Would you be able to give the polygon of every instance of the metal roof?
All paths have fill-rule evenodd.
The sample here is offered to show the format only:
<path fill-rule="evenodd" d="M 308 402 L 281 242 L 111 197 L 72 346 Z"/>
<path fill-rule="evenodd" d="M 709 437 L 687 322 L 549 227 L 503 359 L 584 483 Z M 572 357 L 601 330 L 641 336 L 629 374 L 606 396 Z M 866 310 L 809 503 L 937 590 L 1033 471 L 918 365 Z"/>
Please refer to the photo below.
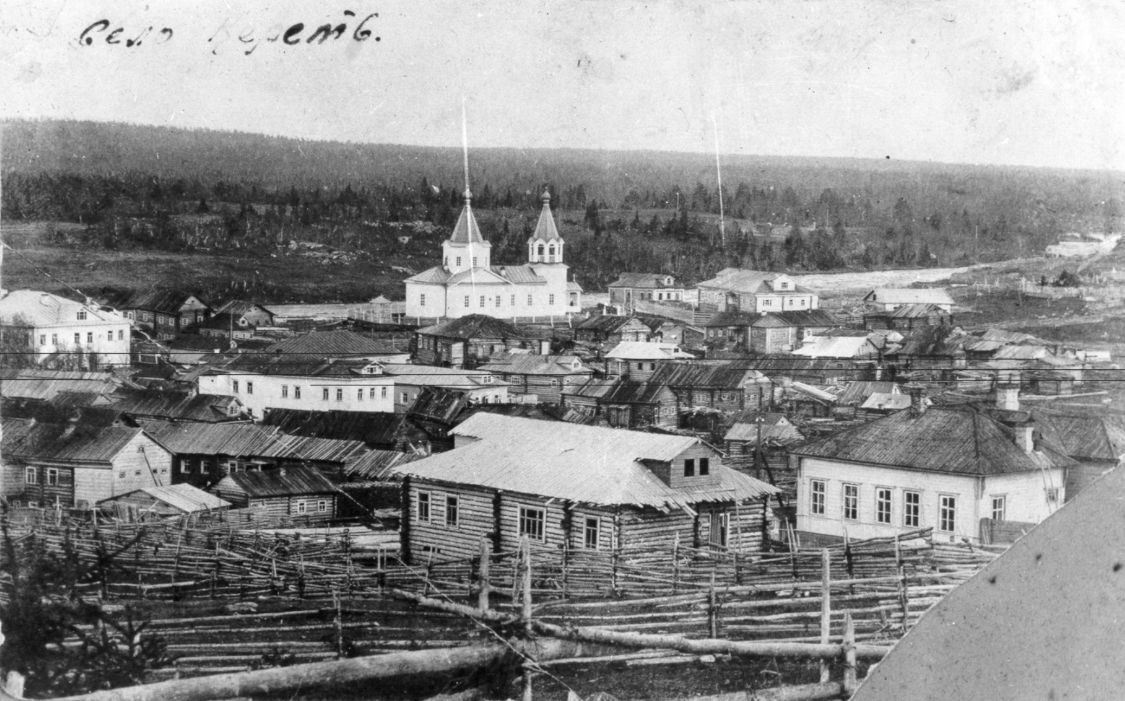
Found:
<path fill-rule="evenodd" d="M 1047 436 L 1061 447 L 1070 457 L 1112 461 L 1117 461 L 1125 457 L 1125 418 L 1120 415 L 1105 415 L 1071 412 L 1062 407 L 1037 407 L 1031 409 L 1034 420 Z"/>
<path fill-rule="evenodd" d="M 285 355 L 291 357 L 303 357 L 311 359 L 321 359 L 329 357 L 395 355 L 408 353 L 407 349 L 398 349 L 391 343 L 367 337 L 348 330 L 333 330 L 329 331 L 315 331 L 280 341 L 266 348 L 265 353 Z"/>
<path fill-rule="evenodd" d="M 4 418 L 2 422 L 2 438 L 0 449 L 5 459 L 56 461 L 71 463 L 93 463 L 107 466 L 134 438 L 143 433 L 141 428 L 118 426 L 100 426 L 77 423 L 41 423 L 31 419 Z"/>
<path fill-rule="evenodd" d="M 877 381 L 854 381 L 847 384 L 837 398 L 837 403 L 841 406 L 856 406 L 860 404 L 873 394 L 878 393 L 892 393 L 896 394 L 900 392 L 899 386 L 895 382 Z"/>
<path fill-rule="evenodd" d="M 144 493 L 156 500 L 164 503 L 186 513 L 216 509 L 229 508 L 231 503 L 192 485 L 184 483 L 170 485 L 146 487 L 103 500 L 98 503 L 103 503 L 122 500 L 138 493 Z"/>
<path fill-rule="evenodd" d="M 50 400 L 62 393 L 96 394 L 101 395 L 110 393 L 123 383 L 109 372 L 84 372 L 25 370 L 0 370 L 0 396 Z"/>
<path fill-rule="evenodd" d="M 405 417 L 399 413 L 380 412 L 319 411 L 271 408 L 266 410 L 262 421 L 263 425 L 277 427 L 289 434 L 362 441 L 369 445 L 393 445 L 398 439 L 398 435 L 402 429 Z"/>
<path fill-rule="evenodd" d="M 502 339 L 507 338 L 518 339 L 522 338 L 521 333 L 513 326 L 507 322 L 485 315 L 473 314 L 449 320 L 417 330 L 418 334 L 431 336 L 467 339 Z"/>
<path fill-rule="evenodd" d="M 184 392 L 168 392 L 149 390 L 120 390 L 110 398 L 110 408 L 129 415 L 193 421 L 212 422 L 232 421 L 241 418 L 238 411 L 233 417 L 227 410 L 232 404 L 240 406 L 237 397 L 222 395 L 194 395 Z"/>
<path fill-rule="evenodd" d="M 499 356 L 494 356 L 487 364 L 480 366 L 480 369 L 495 373 L 525 375 L 572 375 L 593 374 L 593 369 L 585 366 L 576 356 L 568 355 L 549 356 L 526 354 L 506 354 Z"/>
<path fill-rule="evenodd" d="M 118 313 L 100 309 L 95 303 L 85 304 L 53 294 L 31 290 L 14 290 L 0 296 L 0 323 L 15 325 L 17 319 L 37 328 L 44 327 L 65 326 L 69 327 L 102 326 L 109 324 L 117 324 L 130 325 L 129 320 Z M 79 313 L 84 315 L 85 319 L 79 320 Z"/>
<path fill-rule="evenodd" d="M 675 279 L 670 275 L 655 273 L 621 272 L 617 280 L 608 285 L 609 288 L 618 287 L 653 289 L 662 289 L 679 287 L 675 283 Z M 665 280 L 669 278 L 673 279 L 671 284 L 666 284 Z"/>
<path fill-rule="evenodd" d="M 673 344 L 654 342 L 622 341 L 604 355 L 608 359 L 639 360 L 668 360 L 678 358 L 695 358 L 692 354 L 683 351 Z"/>
<path fill-rule="evenodd" d="M 763 420 L 761 426 L 761 437 L 763 441 L 769 441 L 784 445 L 792 444 L 804 440 L 803 434 L 781 413 L 764 412 L 760 414 L 749 414 L 741 421 L 734 423 L 723 437 L 725 441 L 756 441 L 758 437 L 758 424 L 755 419 L 759 415 Z"/>
<path fill-rule="evenodd" d="M 556 227 L 550 208 L 550 194 L 545 190 L 541 196 L 542 208 L 534 231 L 528 241 L 533 241 L 537 240 L 548 241 L 557 240 L 561 238 Z"/>
<path fill-rule="evenodd" d="M 687 388 L 733 390 L 741 389 L 748 385 L 765 379 L 763 375 L 757 371 L 735 363 L 721 364 L 670 363 L 665 363 L 658 367 L 651 377 L 649 382 L 680 388 Z"/>
<path fill-rule="evenodd" d="M 471 195 L 466 189 L 463 208 L 448 241 L 459 243 L 475 243 L 482 244 L 486 243 L 481 233 L 480 228 L 476 221 L 471 208 Z"/>
<path fill-rule="evenodd" d="M 876 354 L 878 349 L 871 341 L 867 335 L 857 336 L 844 335 L 846 336 L 817 336 L 807 337 L 805 343 L 791 353 L 796 356 L 839 358 L 869 357 Z"/>
<path fill-rule="evenodd" d="M 232 483 L 238 486 L 251 498 L 261 498 L 333 493 L 337 491 L 334 485 L 315 469 L 300 467 L 288 467 L 284 468 L 258 471 L 254 470 L 228 473 L 213 489 L 220 491 L 225 483 Z"/>
<path fill-rule="evenodd" d="M 715 452 L 711 484 L 676 489 L 668 486 L 642 462 L 646 460 L 667 462 L 700 443 L 699 438 L 613 429 L 477 413 L 452 431 L 456 435 L 478 438 L 476 442 L 400 467 L 397 472 L 421 479 L 475 486 L 604 505 L 631 505 L 661 508 L 681 508 L 708 501 L 740 501 L 776 493 L 776 488 L 721 465 Z"/>
<path fill-rule="evenodd" d="M 1030 455 L 1016 445 L 1007 428 L 988 416 L 971 408 L 934 406 L 917 415 L 910 411 L 901 411 L 793 449 L 794 455 L 944 473 L 971 475 L 991 475 L 1025 472 L 1074 464 L 1071 460 L 1050 450 L 1036 451 Z"/>

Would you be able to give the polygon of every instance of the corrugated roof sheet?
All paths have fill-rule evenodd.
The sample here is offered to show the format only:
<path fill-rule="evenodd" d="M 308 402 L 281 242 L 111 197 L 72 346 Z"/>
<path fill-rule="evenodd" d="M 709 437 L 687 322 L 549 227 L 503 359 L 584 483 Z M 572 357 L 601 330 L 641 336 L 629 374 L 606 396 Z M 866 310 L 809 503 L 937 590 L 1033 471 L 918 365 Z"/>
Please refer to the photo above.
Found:
<path fill-rule="evenodd" d="M 272 470 L 231 472 L 215 486 L 216 491 L 222 487 L 222 483 L 229 481 L 239 486 L 252 498 L 261 498 L 333 493 L 337 491 L 330 481 L 314 469 L 301 467 L 289 467 Z"/>
<path fill-rule="evenodd" d="M 935 472 L 972 475 L 988 475 L 1027 472 L 1053 467 L 1064 467 L 1073 463 L 1067 457 L 1046 450 L 1030 455 L 1017 446 L 1006 428 L 981 412 L 965 407 L 931 407 L 918 416 L 910 411 L 900 411 L 851 429 L 846 429 L 827 438 L 794 448 L 792 452 L 798 455 Z"/>
<path fill-rule="evenodd" d="M 477 486 L 603 505 L 621 504 L 667 508 L 680 508 L 707 501 L 738 501 L 765 496 L 777 492 L 771 486 L 718 464 L 717 455 L 712 469 L 717 485 L 672 489 L 643 464 L 642 460 L 668 461 L 700 442 L 697 438 L 513 418 L 480 413 L 463 422 L 452 433 L 480 439 L 474 443 L 403 466 L 397 472 L 423 479 Z"/>

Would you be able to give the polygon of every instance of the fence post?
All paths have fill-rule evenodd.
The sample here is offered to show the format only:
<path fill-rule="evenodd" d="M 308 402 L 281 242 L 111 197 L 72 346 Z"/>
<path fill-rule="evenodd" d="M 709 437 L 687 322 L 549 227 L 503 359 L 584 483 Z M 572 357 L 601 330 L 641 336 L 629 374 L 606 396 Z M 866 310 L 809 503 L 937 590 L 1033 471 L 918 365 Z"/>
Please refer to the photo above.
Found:
<path fill-rule="evenodd" d="M 341 602 L 337 590 L 333 588 L 332 595 L 335 612 L 334 622 L 336 637 L 337 659 L 344 659 L 344 639 Z"/>
<path fill-rule="evenodd" d="M 674 537 L 672 551 L 673 580 L 672 587 L 673 593 L 678 593 L 680 572 L 679 559 L 679 553 L 680 537 L 678 531 Z"/>
<path fill-rule="evenodd" d="M 532 630 L 532 574 L 531 551 L 530 542 L 529 538 L 525 535 L 522 540 L 521 546 L 524 553 L 524 559 L 522 577 L 522 589 L 523 591 L 521 616 L 525 634 L 530 637 Z"/>
<path fill-rule="evenodd" d="M 820 628 L 820 644 L 828 644 L 830 640 L 831 618 L 831 608 L 830 589 L 831 585 L 830 554 L 828 548 L 823 548 L 822 553 L 822 571 L 821 588 L 822 594 Z M 822 660 L 820 664 L 820 682 L 825 683 L 830 681 L 830 667 L 827 660 Z"/>
<path fill-rule="evenodd" d="M 529 666 L 525 663 L 522 674 L 522 701 L 533 701 L 533 673 Z"/>
<path fill-rule="evenodd" d="M 719 628 L 717 595 L 715 587 L 715 571 L 712 567 L 710 584 L 708 594 L 708 610 L 709 632 L 710 638 L 714 639 L 718 638 Z"/>
<path fill-rule="evenodd" d="M 844 667 L 843 689 L 845 697 L 850 697 L 857 687 L 857 676 L 855 636 L 854 622 L 849 611 L 845 616 L 845 629 L 843 643 L 845 660 Z"/>
<path fill-rule="evenodd" d="M 478 608 L 482 613 L 489 611 L 490 581 L 490 568 L 491 548 L 488 539 L 482 537 L 480 540 L 480 561 L 478 569 Z"/>
<path fill-rule="evenodd" d="M 899 581 L 899 595 L 902 619 L 901 623 L 902 633 L 905 634 L 907 630 L 909 617 L 909 605 L 907 581 L 904 565 L 899 565 L 898 569 Z"/>

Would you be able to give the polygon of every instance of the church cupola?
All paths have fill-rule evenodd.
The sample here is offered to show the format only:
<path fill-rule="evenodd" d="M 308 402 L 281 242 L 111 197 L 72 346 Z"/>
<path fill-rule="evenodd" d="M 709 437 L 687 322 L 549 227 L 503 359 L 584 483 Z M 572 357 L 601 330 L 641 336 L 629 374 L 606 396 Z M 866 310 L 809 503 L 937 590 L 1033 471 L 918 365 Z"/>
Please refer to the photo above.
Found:
<path fill-rule="evenodd" d="M 475 268 L 490 268 L 490 243 L 484 240 L 471 208 L 471 193 L 467 187 L 463 195 L 464 203 L 462 211 L 450 236 L 443 244 L 443 268 L 454 274 Z"/>
<path fill-rule="evenodd" d="M 528 240 L 528 259 L 530 263 L 562 263 L 564 242 L 557 230 L 550 207 L 550 194 L 545 188 L 541 196 L 542 208 L 535 230 Z"/>

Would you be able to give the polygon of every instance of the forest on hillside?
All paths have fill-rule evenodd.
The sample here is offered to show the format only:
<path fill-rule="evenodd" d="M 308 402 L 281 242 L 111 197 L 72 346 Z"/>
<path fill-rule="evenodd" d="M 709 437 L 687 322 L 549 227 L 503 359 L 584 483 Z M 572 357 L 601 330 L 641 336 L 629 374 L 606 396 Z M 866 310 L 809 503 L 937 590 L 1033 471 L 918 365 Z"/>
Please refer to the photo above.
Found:
<path fill-rule="evenodd" d="M 473 149 L 472 159 L 473 208 L 493 246 L 495 263 L 519 263 L 525 256 L 524 242 L 538 216 L 540 192 L 548 187 L 576 278 L 586 289 L 600 289 L 624 270 L 665 271 L 693 283 L 728 265 L 797 271 L 964 264 L 1038 252 L 1065 232 L 1119 231 L 1124 185 L 1116 173 L 857 160 L 724 156 L 720 192 L 713 156 L 677 153 L 562 150 Z M 456 149 L 316 142 L 249 134 L 72 121 L 4 122 L 0 214 L 5 221 L 81 222 L 54 230 L 47 243 L 61 246 L 268 255 L 311 244 L 408 269 L 429 267 L 462 206 L 460 156 Z"/>

